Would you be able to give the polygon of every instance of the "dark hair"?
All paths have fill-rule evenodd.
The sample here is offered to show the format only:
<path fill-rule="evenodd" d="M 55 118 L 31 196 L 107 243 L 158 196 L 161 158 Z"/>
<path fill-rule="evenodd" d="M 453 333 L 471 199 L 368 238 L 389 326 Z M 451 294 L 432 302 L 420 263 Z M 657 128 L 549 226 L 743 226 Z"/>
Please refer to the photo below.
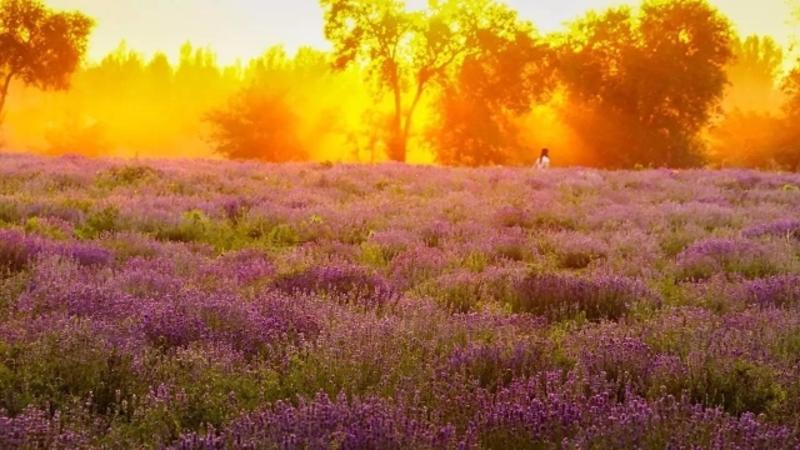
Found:
<path fill-rule="evenodd" d="M 543 148 L 541 151 L 541 153 L 540 158 L 549 157 L 549 149 L 547 148 Z"/>

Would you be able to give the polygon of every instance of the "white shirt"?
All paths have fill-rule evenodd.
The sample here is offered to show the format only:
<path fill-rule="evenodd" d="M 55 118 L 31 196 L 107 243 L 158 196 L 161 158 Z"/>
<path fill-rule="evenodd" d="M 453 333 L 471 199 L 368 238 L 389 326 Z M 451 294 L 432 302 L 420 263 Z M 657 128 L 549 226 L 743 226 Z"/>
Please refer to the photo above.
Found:
<path fill-rule="evenodd" d="M 541 170 L 550 168 L 551 162 L 550 158 L 546 156 L 543 156 L 538 159 L 537 160 L 536 164 L 536 168 Z"/>

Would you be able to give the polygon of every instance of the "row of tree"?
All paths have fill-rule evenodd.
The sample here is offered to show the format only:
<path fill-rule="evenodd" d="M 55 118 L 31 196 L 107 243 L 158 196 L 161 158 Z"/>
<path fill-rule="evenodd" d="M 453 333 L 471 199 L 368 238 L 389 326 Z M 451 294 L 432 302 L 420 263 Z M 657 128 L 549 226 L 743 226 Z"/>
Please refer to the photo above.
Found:
<path fill-rule="evenodd" d="M 290 56 L 278 46 L 246 64 L 221 67 L 210 50 L 185 46 L 176 65 L 160 54 L 148 60 L 123 46 L 100 62 L 78 68 L 92 21 L 77 13 L 55 13 L 36 0 L 2 0 L 0 11 L 0 73 L 6 81 L 0 100 L 1 111 L 11 82 L 19 81 L 20 93 L 9 98 L 4 132 L 7 145 L 59 153 L 76 152 L 95 155 L 210 156 L 215 152 L 231 158 L 256 158 L 266 160 L 431 161 L 452 165 L 530 164 L 539 147 L 554 147 L 556 162 L 611 167 L 656 166 L 688 167 L 706 164 L 798 168 L 800 149 L 800 67 L 783 78 L 784 54 L 773 40 L 761 37 L 737 38 L 728 20 L 704 0 L 647 0 L 638 8 L 622 7 L 585 15 L 560 33 L 542 36 L 513 10 L 496 0 L 437 0 L 423 10 L 410 10 L 399 0 L 320 0 L 325 13 L 325 33 L 334 48 L 330 53 L 307 49 Z M 71 78 L 71 90 L 59 93 L 43 92 L 41 88 L 63 88 Z"/>
<path fill-rule="evenodd" d="M 325 34 L 335 47 L 332 58 L 334 68 L 356 67 L 388 103 L 383 118 L 374 124 L 384 131 L 373 143 L 381 141 L 390 160 L 405 161 L 416 128 L 422 130 L 415 146 L 427 146 L 439 163 L 453 165 L 529 164 L 537 145 L 562 147 L 562 158 L 574 163 L 612 167 L 655 166 L 689 167 L 703 164 L 765 166 L 797 169 L 800 156 L 800 121 L 800 68 L 780 82 L 783 52 L 771 38 L 737 38 L 728 19 L 704 0 L 646 0 L 639 8 L 621 7 L 587 15 L 572 23 L 565 32 L 540 37 L 531 24 L 520 19 L 514 10 L 494 0 L 452 0 L 431 2 L 427 10 L 410 12 L 400 0 L 322 0 L 326 21 Z M 224 117 L 244 119 L 254 111 L 232 105 Z M 240 132 L 226 133 L 225 149 L 234 147 Z M 249 142 L 239 146 L 239 155 L 247 148 L 270 147 Z M 233 130 L 225 123 L 217 121 L 223 130 Z"/>

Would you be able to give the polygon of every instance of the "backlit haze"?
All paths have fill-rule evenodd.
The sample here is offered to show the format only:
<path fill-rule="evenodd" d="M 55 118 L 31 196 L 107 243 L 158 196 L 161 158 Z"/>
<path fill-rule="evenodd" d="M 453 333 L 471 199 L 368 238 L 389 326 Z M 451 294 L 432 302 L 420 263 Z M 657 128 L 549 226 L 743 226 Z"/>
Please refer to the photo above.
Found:
<path fill-rule="evenodd" d="M 394 125 L 411 123 L 404 133 L 408 152 L 405 162 L 449 164 L 443 148 L 451 148 L 463 164 L 529 164 L 543 146 L 553 149 L 557 166 L 583 165 L 609 167 L 616 148 L 651 149 L 661 138 L 625 145 L 643 123 L 623 121 L 651 117 L 622 100 L 628 92 L 662 92 L 651 111 L 666 111 L 671 94 L 694 93 L 680 101 L 678 106 L 702 105 L 699 115 L 676 126 L 681 130 L 699 123 L 676 148 L 701 155 L 696 161 L 719 166 L 793 167 L 800 164 L 795 155 L 794 116 L 800 117 L 800 94 L 792 96 L 787 79 L 800 86 L 797 50 L 800 0 L 708 0 L 721 14 L 683 18 L 699 32 L 714 30 L 713 15 L 724 30 L 717 34 L 727 45 L 715 47 L 699 38 L 698 45 L 705 46 L 705 60 L 682 66 L 680 57 L 661 59 L 640 41 L 641 51 L 625 53 L 625 59 L 613 63 L 588 60 L 603 56 L 586 54 L 562 67 L 554 78 L 547 74 L 546 53 L 525 53 L 526 70 L 542 70 L 515 85 L 515 53 L 506 54 L 506 79 L 483 90 L 460 84 L 488 79 L 483 76 L 457 78 L 455 62 L 445 83 L 427 86 L 412 109 L 413 86 L 405 79 L 396 98 L 368 72 L 365 59 L 341 71 L 332 71 L 333 47 L 324 37 L 324 15 L 319 0 L 45 0 L 54 10 L 75 10 L 95 19 L 84 64 L 73 74 L 68 91 L 44 91 L 14 80 L 4 117 L 0 146 L 10 150 L 57 155 L 75 153 L 90 156 L 152 157 L 241 157 L 225 153 L 221 129 L 254 152 L 246 156 L 273 161 L 263 151 L 280 148 L 286 160 L 378 162 L 393 158 L 388 153 Z M 635 28 L 641 0 L 506 0 L 506 4 L 539 31 L 528 37 L 551 49 L 560 44 L 550 33 L 576 33 L 568 25 L 614 6 L 632 5 L 630 26 Z M 598 90 L 582 76 L 569 78 L 590 66 L 609 70 L 616 64 L 628 64 L 628 79 L 598 78 L 610 82 L 600 104 L 587 104 L 581 93 Z M 511 114 L 512 103 L 483 110 L 486 99 L 507 99 L 528 98 L 529 104 Z M 447 103 L 447 99 L 466 100 L 465 92 L 483 92 L 487 97 L 473 103 Z M 409 10 L 425 9 L 429 0 L 405 0 Z M 469 157 L 461 155 L 467 142 L 478 142 Z M 655 133 L 670 127 L 648 124 L 643 127 Z M 624 111 L 624 115 L 610 121 L 608 111 Z M 262 131 L 274 132 L 266 142 L 247 139 L 264 139 Z M 472 137 L 453 137 L 455 128 Z M 623 45 L 612 35 L 608 45 Z M 727 56 L 716 53 L 722 47 L 731 50 Z M 685 116 L 665 114 L 665 121 Z M 502 89 L 517 90 L 513 95 L 502 94 Z M 594 19 L 596 27 L 607 19 Z"/>
<path fill-rule="evenodd" d="M 181 44 L 189 40 L 195 45 L 211 47 L 217 54 L 221 63 L 231 63 L 238 59 L 246 59 L 259 55 L 270 45 L 283 43 L 289 51 L 305 45 L 325 49 L 330 48 L 324 39 L 322 10 L 316 0 L 53 0 L 47 3 L 61 9 L 78 9 L 95 18 L 98 24 L 92 38 L 89 59 L 99 60 L 125 40 L 130 47 L 148 54 L 163 50 L 174 59 Z M 741 35 L 768 34 L 784 45 L 789 45 L 792 33 L 788 0 L 712 0 L 733 22 Z M 564 22 L 580 16 L 588 9 L 601 9 L 626 2 L 610 0 L 510 0 L 506 3 L 518 10 L 524 18 L 531 21 L 543 32 L 557 31 Z M 426 0 L 410 0 L 408 5 L 423 7 Z"/>

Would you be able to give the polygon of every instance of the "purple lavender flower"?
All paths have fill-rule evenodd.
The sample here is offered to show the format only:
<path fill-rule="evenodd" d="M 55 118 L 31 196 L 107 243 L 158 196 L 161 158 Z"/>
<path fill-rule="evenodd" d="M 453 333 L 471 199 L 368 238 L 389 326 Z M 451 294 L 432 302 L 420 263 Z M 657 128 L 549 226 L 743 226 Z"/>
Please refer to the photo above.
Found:
<path fill-rule="evenodd" d="M 652 299 L 652 295 L 642 283 L 628 278 L 603 275 L 588 279 L 571 276 L 552 274 L 533 274 L 518 283 L 516 295 L 511 306 L 515 311 L 532 313 L 546 316 L 553 320 L 560 320 L 583 315 L 589 320 L 618 319 L 624 316 L 636 301 Z"/>
<path fill-rule="evenodd" d="M 750 302 L 763 306 L 767 306 L 788 307 L 800 304 L 800 275 L 784 275 L 750 281 L 746 284 L 747 298 Z"/>
<path fill-rule="evenodd" d="M 29 261 L 39 252 L 42 246 L 41 242 L 27 237 L 24 234 L 10 230 L 0 230 L 0 266 L 12 270 L 19 270 L 26 266 Z"/>
<path fill-rule="evenodd" d="M 177 450 L 204 450 L 234 448 L 278 448 L 287 450 L 339 448 L 345 450 L 367 449 L 381 450 L 419 448 L 447 448 L 453 446 L 454 435 L 449 427 L 437 428 L 406 416 L 400 409 L 376 398 L 348 401 L 343 395 L 332 402 L 327 395 L 321 394 L 312 400 L 301 400 L 297 407 L 280 401 L 274 408 L 240 418 L 219 432 L 212 431 L 206 435 L 189 434 L 184 436 L 171 448 Z"/>
<path fill-rule="evenodd" d="M 394 304 L 399 296 L 389 283 L 381 277 L 367 272 L 359 267 L 346 265 L 344 266 L 335 266 L 315 267 L 302 272 L 284 277 L 276 282 L 275 288 L 283 292 L 320 295 L 327 295 L 337 301 L 365 308 L 382 308 Z"/>
<path fill-rule="evenodd" d="M 800 220 L 794 219 L 785 219 L 756 226 L 749 228 L 743 232 L 743 235 L 748 238 L 755 238 L 765 236 L 771 236 L 781 238 L 786 238 L 800 240 Z"/>
<path fill-rule="evenodd" d="M 62 425 L 60 414 L 51 415 L 44 411 L 33 408 L 28 408 L 21 414 L 15 417 L 9 417 L 4 411 L 0 411 L 0 447 L 6 449 L 26 449 L 37 448 L 60 449 L 66 450 L 70 449 L 89 448 L 90 439 L 78 431 L 67 429 Z"/>
<path fill-rule="evenodd" d="M 686 249 L 677 256 L 677 263 L 680 279 L 698 281 L 705 280 L 718 273 L 738 274 L 750 278 L 758 277 L 780 273 L 789 262 L 785 259 L 779 259 L 782 255 L 774 253 L 770 248 L 755 242 L 738 240 L 713 238 L 697 242 Z"/>

